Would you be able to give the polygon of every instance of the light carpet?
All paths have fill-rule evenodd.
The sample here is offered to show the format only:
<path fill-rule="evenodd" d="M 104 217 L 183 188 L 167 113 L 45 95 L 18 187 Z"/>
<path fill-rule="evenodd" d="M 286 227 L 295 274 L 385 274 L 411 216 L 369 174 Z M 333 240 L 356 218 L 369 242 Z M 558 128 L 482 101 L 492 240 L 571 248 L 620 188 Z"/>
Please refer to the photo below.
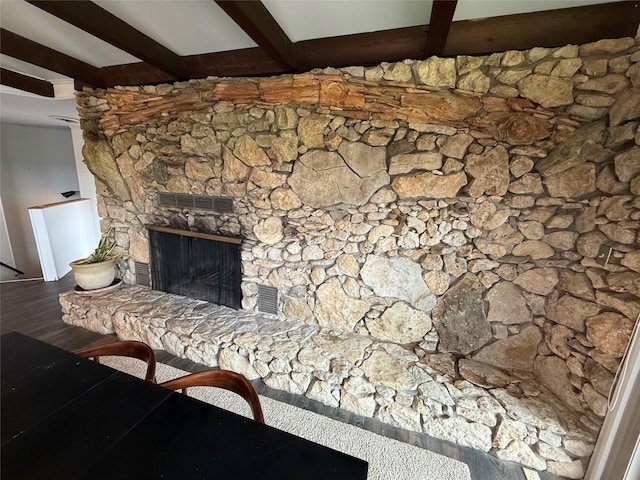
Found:
<path fill-rule="evenodd" d="M 470 473 L 467 465 L 457 460 L 350 425 L 328 417 L 260 395 L 260 399 L 266 423 L 271 426 L 364 460 L 369 463 L 368 480 L 471 480 Z M 203 387 L 189 388 L 189 395 L 241 415 L 251 417 L 250 407 L 242 398 L 230 392 L 215 388 Z M 102 363 L 138 377 L 143 377 L 147 365 L 138 360 L 121 357 L 103 357 Z M 189 373 L 158 362 L 156 375 L 158 383 L 185 375 Z"/>

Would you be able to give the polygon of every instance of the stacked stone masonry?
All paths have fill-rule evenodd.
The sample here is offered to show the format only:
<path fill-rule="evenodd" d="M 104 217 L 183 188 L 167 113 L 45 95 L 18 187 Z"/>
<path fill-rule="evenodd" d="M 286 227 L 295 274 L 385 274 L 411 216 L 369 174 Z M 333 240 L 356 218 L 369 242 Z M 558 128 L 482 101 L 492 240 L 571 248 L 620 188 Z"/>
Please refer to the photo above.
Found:
<path fill-rule="evenodd" d="M 559 475 L 580 478 L 607 409 L 607 396 L 640 309 L 640 129 L 640 51 L 638 39 L 623 38 L 584 45 L 503 52 L 481 57 L 436 58 L 260 79 L 207 79 L 171 84 L 98 90 L 84 89 L 77 97 L 85 141 L 84 158 L 96 178 L 102 229 L 115 228 L 123 280 L 135 284 L 133 261 L 149 262 L 146 223 L 242 237 L 243 309 L 256 313 L 258 284 L 278 287 L 280 320 L 286 325 L 307 326 L 311 336 L 324 329 L 369 340 L 354 362 L 340 356 L 328 358 L 329 371 L 315 378 L 299 357 L 314 354 L 302 344 L 297 357 L 278 358 L 267 347 L 250 349 L 232 342 L 220 351 L 237 352 L 266 380 L 280 373 L 290 379 L 277 385 L 401 426 L 415 428 Z M 578 416 L 582 446 L 567 446 L 551 427 L 512 416 L 505 395 L 519 398 L 525 403 L 547 388 Z M 230 214 L 158 207 L 157 191 L 232 197 L 235 211 Z M 375 381 L 391 367 L 405 368 L 409 361 L 407 381 L 396 388 Z M 484 368 L 519 380 L 507 386 L 485 382 Z M 471 433 L 469 425 L 485 426 L 489 434 Z M 473 385 L 484 388 L 476 394 L 457 394 Z M 452 370 L 438 371 L 444 358 Z M 373 363 L 384 373 L 362 368 Z"/>
<path fill-rule="evenodd" d="M 152 347 L 198 363 L 240 372 L 250 379 L 260 378 L 270 387 L 306 396 L 330 406 L 343 409 L 406 429 L 426 433 L 435 437 L 495 454 L 500 458 L 516 461 L 531 468 L 575 475 L 582 471 L 582 458 L 589 456 L 593 449 L 594 433 L 581 422 L 579 415 L 539 382 L 531 372 L 514 370 L 510 372 L 470 359 L 457 360 L 453 354 L 417 352 L 406 346 L 378 340 L 352 332 L 313 325 L 300 320 L 282 320 L 276 316 L 248 311 L 239 311 L 205 302 L 156 291 L 138 285 L 124 287 L 113 293 L 91 296 L 68 292 L 60 296 L 65 322 L 105 334 L 116 332 L 119 339 L 143 341 Z"/>

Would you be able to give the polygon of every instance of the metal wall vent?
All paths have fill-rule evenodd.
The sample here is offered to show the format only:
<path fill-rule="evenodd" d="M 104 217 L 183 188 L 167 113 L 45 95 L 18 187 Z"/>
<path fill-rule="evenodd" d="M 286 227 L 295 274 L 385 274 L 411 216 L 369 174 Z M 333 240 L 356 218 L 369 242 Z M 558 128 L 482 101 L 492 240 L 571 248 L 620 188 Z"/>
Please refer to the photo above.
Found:
<path fill-rule="evenodd" d="M 134 268 L 136 279 L 136 284 L 150 287 L 150 275 L 149 264 L 141 262 L 134 261 Z"/>
<path fill-rule="evenodd" d="M 203 195 L 182 194 L 166 192 L 158 192 L 157 199 L 159 206 L 192 209 L 207 210 L 219 213 L 233 213 L 233 199 L 228 197 L 222 197 Z"/>
<path fill-rule="evenodd" d="M 214 210 L 221 213 L 233 213 L 233 199 L 226 197 L 213 197 L 213 202 Z"/>
<path fill-rule="evenodd" d="M 278 306 L 278 292 L 276 287 L 264 285 L 258 285 L 258 311 L 271 314 L 278 314 L 277 304 Z"/>

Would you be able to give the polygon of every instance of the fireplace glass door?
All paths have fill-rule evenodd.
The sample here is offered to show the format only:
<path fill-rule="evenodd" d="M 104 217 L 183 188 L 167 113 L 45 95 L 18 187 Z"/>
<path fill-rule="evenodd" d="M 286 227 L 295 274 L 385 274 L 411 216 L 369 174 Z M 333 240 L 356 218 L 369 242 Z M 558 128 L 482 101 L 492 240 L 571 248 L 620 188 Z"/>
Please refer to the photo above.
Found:
<path fill-rule="evenodd" d="M 219 241 L 212 238 L 227 238 L 170 229 L 157 230 L 149 225 L 150 265 L 152 289 L 176 294 L 238 309 L 241 307 L 241 275 L 240 242 Z"/>

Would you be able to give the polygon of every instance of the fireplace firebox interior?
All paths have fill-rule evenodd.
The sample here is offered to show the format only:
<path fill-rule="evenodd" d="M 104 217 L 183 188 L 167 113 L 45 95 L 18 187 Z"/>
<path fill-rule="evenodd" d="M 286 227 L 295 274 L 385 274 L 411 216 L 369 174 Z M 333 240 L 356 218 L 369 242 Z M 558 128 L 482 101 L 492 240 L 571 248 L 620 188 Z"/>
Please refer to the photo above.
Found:
<path fill-rule="evenodd" d="M 237 309 L 241 308 L 241 280 L 240 239 L 232 237 L 225 237 L 162 227 L 148 226 L 149 234 L 151 284 L 153 289 L 201 300 Z"/>

